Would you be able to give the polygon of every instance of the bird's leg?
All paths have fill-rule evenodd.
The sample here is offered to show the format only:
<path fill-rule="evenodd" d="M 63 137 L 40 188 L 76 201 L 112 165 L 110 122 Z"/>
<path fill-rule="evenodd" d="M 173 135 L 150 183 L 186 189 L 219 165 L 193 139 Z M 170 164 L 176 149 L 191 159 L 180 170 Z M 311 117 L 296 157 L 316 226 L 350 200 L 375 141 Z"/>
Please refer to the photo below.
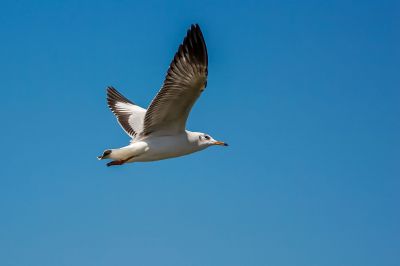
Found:
<path fill-rule="evenodd" d="M 114 161 L 109 162 L 106 164 L 109 168 L 109 166 L 120 165 L 124 164 L 126 162 L 123 160 L 116 160 Z"/>
<path fill-rule="evenodd" d="M 132 156 L 130 157 L 129 157 L 126 159 L 112 161 L 108 163 L 107 164 L 108 168 L 110 166 L 118 165 L 122 165 L 134 157 L 136 156 Z"/>

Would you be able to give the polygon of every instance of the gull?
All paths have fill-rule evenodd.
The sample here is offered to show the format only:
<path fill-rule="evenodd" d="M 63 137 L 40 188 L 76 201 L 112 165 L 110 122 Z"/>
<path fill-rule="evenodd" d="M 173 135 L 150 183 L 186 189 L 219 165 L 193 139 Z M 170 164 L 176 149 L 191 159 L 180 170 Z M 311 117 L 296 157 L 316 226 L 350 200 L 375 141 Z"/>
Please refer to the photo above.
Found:
<path fill-rule="evenodd" d="M 125 97 L 113 87 L 107 87 L 107 104 L 116 117 L 120 125 L 132 139 L 129 145 L 121 148 L 105 150 L 102 155 L 97 157 L 99 160 L 112 159 L 106 166 L 120 165 L 133 162 L 144 162 L 160 160 L 181 156 L 197 152 L 214 145 L 229 146 L 224 142 L 215 140 L 208 134 L 186 130 L 186 122 L 192 107 L 207 85 L 208 65 L 208 57 L 206 45 L 199 25 L 195 24 L 190 27 L 187 34 L 175 55 L 168 69 L 163 85 L 149 106 L 147 110 L 137 105 Z"/>

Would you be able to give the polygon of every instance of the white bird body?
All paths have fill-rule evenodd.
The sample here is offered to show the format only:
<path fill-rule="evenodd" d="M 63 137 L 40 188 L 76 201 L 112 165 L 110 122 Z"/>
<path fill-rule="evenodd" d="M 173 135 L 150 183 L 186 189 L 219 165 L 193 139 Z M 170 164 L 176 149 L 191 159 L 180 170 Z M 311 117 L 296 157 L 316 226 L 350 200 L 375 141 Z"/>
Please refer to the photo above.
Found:
<path fill-rule="evenodd" d="M 180 134 L 171 136 L 156 136 L 137 141 L 133 141 L 130 145 L 117 149 L 112 149 L 109 157 L 108 158 L 118 160 L 122 158 L 131 158 L 125 162 L 145 162 L 161 160 L 170 158 L 179 157 L 205 149 L 208 145 L 199 145 L 198 138 L 202 133 L 186 131 Z"/>
<path fill-rule="evenodd" d="M 192 25 L 174 57 L 171 63 L 162 87 L 147 109 L 142 108 L 129 100 L 111 86 L 107 90 L 107 101 L 108 105 L 117 118 L 118 122 L 124 130 L 132 139 L 130 145 L 117 149 L 107 149 L 97 159 L 114 159 L 106 166 L 117 165 L 132 162 L 142 162 L 153 161 L 182 156 L 202 150 L 212 145 L 228 145 L 224 142 L 218 141 L 206 134 L 198 132 L 192 132 L 185 129 L 187 119 L 192 107 L 207 85 L 208 65 L 208 57 L 205 42 L 199 25 Z"/>

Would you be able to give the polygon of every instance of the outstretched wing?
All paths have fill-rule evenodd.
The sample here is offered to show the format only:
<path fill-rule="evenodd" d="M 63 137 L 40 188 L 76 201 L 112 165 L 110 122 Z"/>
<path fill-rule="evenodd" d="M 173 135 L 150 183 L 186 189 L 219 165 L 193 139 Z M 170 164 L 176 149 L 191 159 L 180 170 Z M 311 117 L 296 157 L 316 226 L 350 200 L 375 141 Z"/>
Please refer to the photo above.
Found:
<path fill-rule="evenodd" d="M 155 134 L 159 135 L 168 134 L 176 134 L 185 130 L 185 125 L 191 109 L 197 99 L 206 86 L 208 70 L 208 58 L 206 45 L 200 27 L 197 25 L 192 25 L 174 57 L 167 72 L 165 80 L 161 89 L 151 103 L 145 115 L 143 133 L 144 135 Z"/>
<path fill-rule="evenodd" d="M 107 87 L 107 102 L 109 107 L 116 117 L 119 123 L 126 133 L 133 138 L 142 131 L 143 127 L 143 123 L 146 111 L 146 109 L 140 107 L 129 100 L 120 93 L 113 87 Z"/>

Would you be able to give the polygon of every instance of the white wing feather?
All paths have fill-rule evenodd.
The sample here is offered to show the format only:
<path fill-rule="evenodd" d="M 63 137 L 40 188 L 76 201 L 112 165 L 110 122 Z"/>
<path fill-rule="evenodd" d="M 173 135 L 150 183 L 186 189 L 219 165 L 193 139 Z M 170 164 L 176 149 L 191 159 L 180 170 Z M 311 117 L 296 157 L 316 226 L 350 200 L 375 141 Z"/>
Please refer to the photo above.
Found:
<path fill-rule="evenodd" d="M 107 101 L 108 105 L 111 110 L 115 115 L 119 123 L 124 130 L 129 136 L 133 138 L 137 136 L 143 129 L 143 125 L 146 109 L 143 108 L 135 104 L 129 100 L 120 93 L 113 87 L 109 87 L 107 90 Z"/>

